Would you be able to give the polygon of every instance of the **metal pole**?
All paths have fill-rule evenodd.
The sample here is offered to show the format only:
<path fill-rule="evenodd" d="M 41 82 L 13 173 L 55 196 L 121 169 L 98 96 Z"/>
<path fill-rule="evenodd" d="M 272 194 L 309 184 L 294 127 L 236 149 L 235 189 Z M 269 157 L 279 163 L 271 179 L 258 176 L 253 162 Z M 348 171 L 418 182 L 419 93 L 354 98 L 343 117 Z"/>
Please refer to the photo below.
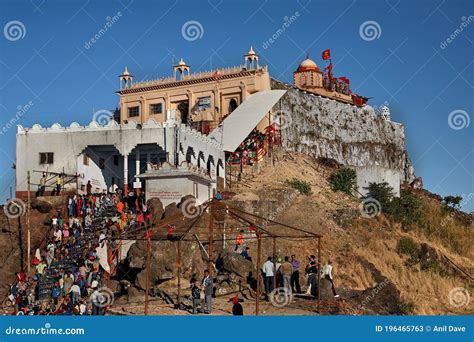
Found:
<path fill-rule="evenodd" d="M 322 238 L 318 237 L 318 263 L 317 282 L 318 286 L 317 293 L 318 296 L 317 301 L 317 305 L 318 313 L 320 310 L 320 287 L 320 279 L 321 261 L 321 239 Z"/>
<path fill-rule="evenodd" d="M 22 241 L 22 229 L 21 220 L 21 216 L 22 215 L 18 216 L 18 239 L 20 251 L 20 264 L 21 272 L 24 272 L 24 253 Z"/>
<path fill-rule="evenodd" d="M 274 271 L 273 284 L 273 288 L 276 289 L 277 285 L 277 281 L 276 281 L 277 276 L 276 261 L 277 256 L 276 255 L 276 238 L 274 237 L 272 238 L 273 242 L 273 249 L 274 263 L 273 261 L 274 267 Z"/>
<path fill-rule="evenodd" d="M 145 303 L 145 310 L 144 314 L 148 316 L 149 292 L 149 283 L 150 263 L 150 255 L 151 243 L 148 229 L 147 232 L 147 248 L 146 267 L 146 284 Z"/>
<path fill-rule="evenodd" d="M 257 232 L 258 237 L 257 244 L 257 268 L 256 273 L 257 281 L 256 302 L 256 304 L 255 313 L 257 317 L 259 314 L 259 304 L 261 292 L 260 275 L 260 269 L 261 249 L 261 239 L 260 234 L 261 233 Z"/>
<path fill-rule="evenodd" d="M 179 239 L 177 242 L 177 257 L 176 261 L 177 271 L 177 282 L 178 280 L 177 287 L 178 287 L 177 292 L 177 299 L 178 309 L 180 305 L 181 285 L 181 245 L 180 247 L 181 242 Z"/>
<path fill-rule="evenodd" d="M 223 252 L 226 248 L 226 236 L 225 232 L 226 228 L 226 224 L 224 221 L 223 226 Z"/>
<path fill-rule="evenodd" d="M 209 232 L 210 236 L 209 237 L 209 250 L 208 269 L 211 275 L 212 275 L 212 271 L 213 267 L 212 268 L 213 252 L 213 228 L 214 224 L 213 219 L 213 214 L 214 206 L 211 202 L 209 213 Z"/>
<path fill-rule="evenodd" d="M 27 174 L 28 187 L 27 202 L 27 218 L 26 216 L 27 222 L 27 272 L 28 276 L 30 273 L 30 269 L 31 261 L 30 263 L 31 248 L 31 244 L 30 223 L 30 186 L 31 182 L 30 175 L 30 171 L 28 171 Z"/>

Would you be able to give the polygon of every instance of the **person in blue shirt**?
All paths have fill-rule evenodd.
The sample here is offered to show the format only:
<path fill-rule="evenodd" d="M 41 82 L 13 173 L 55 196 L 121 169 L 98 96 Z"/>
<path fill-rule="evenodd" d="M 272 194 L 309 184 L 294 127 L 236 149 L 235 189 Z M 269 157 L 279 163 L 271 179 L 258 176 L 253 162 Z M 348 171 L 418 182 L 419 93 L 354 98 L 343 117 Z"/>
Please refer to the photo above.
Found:
<path fill-rule="evenodd" d="M 241 256 L 250 261 L 252 261 L 252 259 L 249 254 L 250 247 L 246 247 L 245 250 L 243 250 L 240 254 Z"/>

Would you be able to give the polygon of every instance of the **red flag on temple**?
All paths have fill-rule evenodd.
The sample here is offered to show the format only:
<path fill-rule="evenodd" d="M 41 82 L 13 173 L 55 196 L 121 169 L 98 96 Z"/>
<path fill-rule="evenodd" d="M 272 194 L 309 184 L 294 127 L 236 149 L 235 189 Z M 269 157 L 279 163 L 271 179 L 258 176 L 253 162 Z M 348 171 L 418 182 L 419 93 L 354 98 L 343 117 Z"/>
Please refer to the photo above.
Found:
<path fill-rule="evenodd" d="M 323 60 L 327 60 L 331 58 L 330 53 L 330 49 L 327 49 L 323 51 L 322 54 L 322 58 Z"/>
<path fill-rule="evenodd" d="M 332 68 L 332 62 L 330 62 L 325 68 L 326 71 L 327 69 L 327 74 L 329 79 L 333 79 Z"/>

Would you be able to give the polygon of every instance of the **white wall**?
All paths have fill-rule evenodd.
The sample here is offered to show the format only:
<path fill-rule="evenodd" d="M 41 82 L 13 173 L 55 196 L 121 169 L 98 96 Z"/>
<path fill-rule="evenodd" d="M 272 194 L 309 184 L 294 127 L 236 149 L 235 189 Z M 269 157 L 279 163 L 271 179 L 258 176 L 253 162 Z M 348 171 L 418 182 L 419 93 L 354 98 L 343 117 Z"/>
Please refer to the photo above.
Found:
<path fill-rule="evenodd" d="M 146 179 L 146 199 L 159 198 L 163 204 L 165 206 L 171 203 L 179 203 L 182 197 L 189 195 L 194 195 L 194 183 L 198 184 L 198 190 L 197 199 L 202 202 L 207 201 L 211 197 L 216 186 L 216 183 L 211 183 L 209 186 L 207 182 L 195 178 L 183 177 L 172 177 L 174 178 Z"/>
<path fill-rule="evenodd" d="M 92 193 L 97 193 L 102 192 L 108 188 L 103 175 L 102 171 L 92 158 L 89 158 L 89 165 L 84 165 L 83 160 L 84 158 L 82 153 L 77 159 L 79 179 L 78 181 L 79 189 L 80 190 L 86 191 L 86 185 L 89 180 L 91 181 L 92 189 Z"/>
<path fill-rule="evenodd" d="M 386 182 L 392 187 L 396 197 L 400 197 L 400 183 L 401 171 L 390 169 L 374 165 L 369 166 L 362 166 L 352 167 L 356 170 L 357 176 L 357 184 L 358 190 L 364 197 L 367 193 L 367 190 L 365 188 L 371 183 L 381 183 Z"/>
<path fill-rule="evenodd" d="M 182 146 L 184 151 L 191 146 L 197 153 L 202 152 L 206 160 L 212 156 L 216 164 L 219 159 L 224 160 L 224 154 L 219 144 L 198 132 L 181 125 L 155 123 L 153 119 L 139 127 L 134 121 L 124 125 L 119 125 L 113 120 L 104 127 L 93 121 L 87 126 L 81 126 L 77 123 L 73 123 L 68 127 L 62 127 L 57 123 L 48 128 L 44 128 L 37 124 L 28 130 L 19 125 L 16 140 L 16 191 L 27 191 L 27 171 L 37 170 L 71 174 L 79 173 L 82 169 L 77 162 L 82 162 L 81 154 L 89 146 L 114 146 L 121 156 L 119 163 L 123 163 L 123 155 L 130 155 L 131 151 L 139 144 L 156 144 L 163 148 L 168 154 L 170 163 L 174 163 L 176 147 Z M 39 165 L 39 152 L 54 152 L 54 163 L 49 165 Z M 39 183 L 42 173 L 32 173 L 32 183 Z M 100 182 L 102 182 L 96 171 L 91 168 L 88 172 Z M 135 168 L 129 159 L 129 177 Z M 123 164 L 120 164 L 123 171 Z"/>

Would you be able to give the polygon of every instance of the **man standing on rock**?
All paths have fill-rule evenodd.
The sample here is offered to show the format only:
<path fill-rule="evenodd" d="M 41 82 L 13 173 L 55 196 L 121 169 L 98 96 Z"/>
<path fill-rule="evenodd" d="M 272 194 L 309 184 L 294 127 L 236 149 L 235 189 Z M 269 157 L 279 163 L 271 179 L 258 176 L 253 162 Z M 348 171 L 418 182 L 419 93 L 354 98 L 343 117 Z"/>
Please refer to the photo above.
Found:
<path fill-rule="evenodd" d="M 206 313 L 210 314 L 212 309 L 212 305 L 213 285 L 213 281 L 211 276 L 209 270 L 205 270 L 204 273 L 204 277 L 202 283 L 202 287 L 204 292 L 205 298 L 206 309 Z"/>
<path fill-rule="evenodd" d="M 292 268 L 291 283 L 292 291 L 297 293 L 301 293 L 301 289 L 299 280 L 300 274 L 299 275 L 300 262 L 296 259 L 295 255 L 291 255 L 291 262 Z"/>
<path fill-rule="evenodd" d="M 329 280 L 332 286 L 332 290 L 334 297 L 339 297 L 339 296 L 336 292 L 333 281 L 333 277 L 332 272 L 333 267 L 330 260 L 328 260 L 328 262 L 323 266 L 322 271 L 321 278 Z"/>

